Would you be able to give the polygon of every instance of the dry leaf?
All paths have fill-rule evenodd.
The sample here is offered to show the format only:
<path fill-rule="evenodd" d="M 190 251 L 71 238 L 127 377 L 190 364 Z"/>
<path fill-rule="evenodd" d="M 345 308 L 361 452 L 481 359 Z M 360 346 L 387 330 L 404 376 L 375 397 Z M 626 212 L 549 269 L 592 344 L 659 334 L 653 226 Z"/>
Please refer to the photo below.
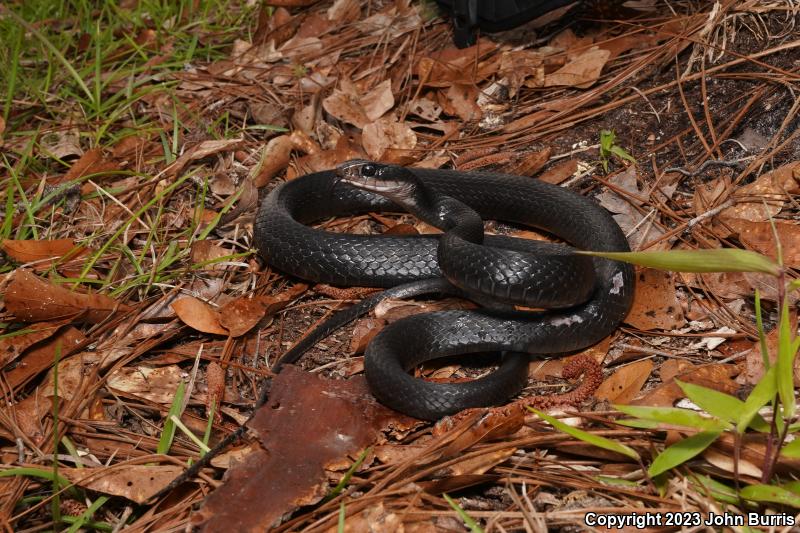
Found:
<path fill-rule="evenodd" d="M 65 288 L 48 282 L 24 270 L 19 269 L 12 273 L 13 277 L 6 290 L 5 299 L 5 308 L 20 321 L 29 322 L 63 319 L 69 317 L 89 323 L 100 323 L 116 313 L 124 313 L 130 311 L 131 307 L 117 302 L 101 294 L 89 294 L 72 292 Z"/>
<path fill-rule="evenodd" d="M 587 88 L 596 82 L 600 76 L 603 68 L 611 55 L 610 51 L 594 47 L 576 56 L 557 71 L 546 75 L 544 81 L 544 87 L 563 86 L 569 86 L 581 88 Z"/>
<path fill-rule="evenodd" d="M 77 485 L 100 493 L 123 497 L 139 504 L 144 504 L 152 496 L 165 487 L 176 477 L 183 472 L 183 467 L 174 465 L 140 465 L 122 464 L 114 467 L 94 468 L 59 468 L 58 473 Z"/>
<path fill-rule="evenodd" d="M 72 354 L 87 338 L 76 328 L 69 326 L 60 328 L 57 333 L 47 339 L 28 348 L 20 357 L 20 363 L 12 368 L 3 372 L 3 378 L 12 388 L 16 390 L 25 385 L 39 374 L 53 365 L 57 351 L 62 358 Z"/>
<path fill-rule="evenodd" d="M 789 197 L 788 195 L 800 192 L 800 187 L 798 183 L 800 163 L 792 162 L 759 176 L 754 182 L 741 187 L 733 194 L 738 200 L 737 204 L 722 211 L 719 216 L 723 218 L 737 218 L 755 221 L 766 221 L 770 217 L 778 214 Z"/>
<path fill-rule="evenodd" d="M 172 403 L 178 386 L 184 373 L 182 369 L 176 365 L 155 367 L 141 366 L 119 368 L 107 377 L 107 384 L 110 389 L 128 394 L 135 397 L 143 398 L 162 405 L 168 405 Z"/>
<path fill-rule="evenodd" d="M 536 177 L 540 180 L 551 184 L 559 184 L 577 173 L 578 169 L 578 161 L 575 159 L 568 159 L 558 163 L 538 176 Z"/>
<path fill-rule="evenodd" d="M 228 330 L 231 336 L 238 337 L 248 332 L 265 317 L 269 304 L 275 300 L 268 296 L 256 296 L 254 297 L 242 296 L 224 305 L 219 311 L 219 324 L 224 328 Z"/>
<path fill-rule="evenodd" d="M 291 138 L 287 135 L 283 135 L 274 138 L 269 141 L 262 153 L 259 164 L 253 171 L 253 184 L 258 188 L 262 187 L 268 183 L 272 178 L 288 166 L 290 159 L 290 155 L 293 145 Z"/>
<path fill-rule="evenodd" d="M 180 319 L 189 326 L 199 331 L 212 334 L 228 335 L 228 331 L 220 323 L 220 318 L 219 313 L 208 304 L 194 297 L 185 297 L 170 304 L 170 305 Z"/>
<path fill-rule="evenodd" d="M 221 413 L 220 409 L 224 395 L 225 389 L 225 370 L 215 361 L 211 361 L 206 368 L 206 381 L 207 385 L 206 404 L 206 412 L 210 413 L 213 408 L 215 415 L 215 422 L 221 421 Z"/>
<path fill-rule="evenodd" d="M 776 248 L 777 242 L 770 222 L 758 222 L 742 219 L 725 219 L 724 222 L 732 228 L 738 235 L 741 242 L 749 249 L 756 251 L 773 258 L 777 258 Z M 775 230 L 782 247 L 784 265 L 795 268 L 800 267 L 800 226 L 794 223 L 774 221 Z"/>
<path fill-rule="evenodd" d="M 685 397 L 682 390 L 674 380 L 677 379 L 723 392 L 734 396 L 740 387 L 730 378 L 738 372 L 734 365 L 716 364 L 690 366 L 659 386 L 647 392 L 644 396 L 630 402 L 634 405 L 659 406 L 672 406 L 676 401 Z"/>
<path fill-rule="evenodd" d="M 368 121 L 373 122 L 377 120 L 393 107 L 395 103 L 391 88 L 391 80 L 386 79 L 361 98 L 359 102 L 363 109 Z"/>
<path fill-rule="evenodd" d="M 417 141 L 417 136 L 409 126 L 403 123 L 397 122 L 393 119 L 384 118 L 374 122 L 367 124 L 363 127 L 362 144 L 368 156 L 374 160 L 381 160 L 386 152 L 391 149 L 409 150 L 415 148 Z"/>
<path fill-rule="evenodd" d="M 674 281 L 674 274 L 653 269 L 643 268 L 637 269 L 636 276 L 637 276 L 633 304 L 624 321 L 630 325 L 645 331 L 660 329 L 668 331 L 682 327 L 685 323 L 682 306 L 677 298 Z"/>
<path fill-rule="evenodd" d="M 56 334 L 60 328 L 69 323 L 69 320 L 38 322 L 25 327 L 20 330 L 12 332 L 0 338 L 0 369 L 17 358 L 23 352 L 33 345 L 47 339 Z M 5 333 L 9 333 L 7 329 Z"/>
<path fill-rule="evenodd" d="M 651 374 L 654 365 L 651 359 L 646 359 L 622 367 L 615 371 L 611 376 L 604 380 L 595 393 L 596 397 L 601 400 L 606 400 L 611 403 L 620 404 L 628 404 L 638 393 Z"/>
<path fill-rule="evenodd" d="M 184 153 L 166 169 L 165 174 L 169 176 L 176 176 L 191 162 L 197 160 L 222 152 L 235 150 L 243 144 L 243 139 L 223 139 L 221 140 L 211 140 L 203 141 L 190 148 Z"/>
<path fill-rule="evenodd" d="M 202 524 L 206 531 L 262 531 L 268 529 L 281 517 L 301 506 L 318 502 L 329 490 L 325 467 L 340 463 L 349 456 L 354 456 L 375 441 L 384 429 L 393 424 L 413 426 L 413 421 L 378 404 L 369 393 L 365 380 L 360 375 L 347 380 L 330 380 L 288 366 L 274 378 L 269 401 L 257 411 L 249 426 L 258 435 L 263 447 L 247 456 L 245 460 L 228 470 L 224 483 L 207 497 L 204 507 L 195 515 L 194 526 Z M 256 500 L 260 502 L 256 507 L 251 503 Z M 285 472 L 294 472 L 290 477 Z"/>

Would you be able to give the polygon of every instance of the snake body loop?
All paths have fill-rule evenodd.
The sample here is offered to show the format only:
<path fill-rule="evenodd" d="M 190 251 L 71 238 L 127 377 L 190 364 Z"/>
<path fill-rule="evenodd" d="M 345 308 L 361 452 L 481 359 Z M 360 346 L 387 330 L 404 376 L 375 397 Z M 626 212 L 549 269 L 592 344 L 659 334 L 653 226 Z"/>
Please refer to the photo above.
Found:
<path fill-rule="evenodd" d="M 419 418 L 433 420 L 466 408 L 502 403 L 525 386 L 529 354 L 553 355 L 587 347 L 611 333 L 625 316 L 632 301 L 634 278 L 631 266 L 603 259 L 588 260 L 573 255 L 569 247 L 487 235 L 483 245 L 446 233 L 444 239 L 451 239 L 443 252 L 437 236 L 369 236 L 332 233 L 307 227 L 308 223 L 330 217 L 399 209 L 389 199 L 338 182 L 334 170 L 306 175 L 279 186 L 263 201 L 255 222 L 254 239 L 257 248 L 272 266 L 307 280 L 346 286 L 394 287 L 401 284 L 441 277 L 443 268 L 455 284 L 467 283 L 466 294 L 488 294 L 501 302 L 557 309 L 544 312 L 515 312 L 499 309 L 445 311 L 412 316 L 389 325 L 374 338 L 365 354 L 365 371 L 371 390 L 378 400 L 394 409 Z M 453 198 L 475 210 L 483 219 L 494 219 L 544 229 L 580 249 L 603 251 L 628 251 L 628 242 L 610 215 L 594 202 L 571 191 L 530 178 L 495 173 L 410 169 L 434 194 Z M 429 359 L 459 354 L 500 351 L 506 353 L 499 369 L 485 377 L 466 383 L 431 383 L 411 377 L 406 371 Z"/>

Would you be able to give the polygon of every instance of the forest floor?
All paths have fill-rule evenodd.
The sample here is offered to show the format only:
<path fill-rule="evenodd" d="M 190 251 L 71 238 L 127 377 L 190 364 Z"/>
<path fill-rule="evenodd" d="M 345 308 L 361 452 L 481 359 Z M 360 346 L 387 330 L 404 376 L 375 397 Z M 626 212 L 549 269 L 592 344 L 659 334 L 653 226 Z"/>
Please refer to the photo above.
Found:
<path fill-rule="evenodd" d="M 790 531 L 800 504 L 798 451 L 779 453 L 796 429 L 764 415 L 734 431 L 730 422 L 765 374 L 770 360 L 796 333 L 796 292 L 782 290 L 800 266 L 800 98 L 800 7 L 792 0 L 724 0 L 720 2 L 643 2 L 602 13 L 582 8 L 480 38 L 471 48 L 455 48 L 450 23 L 431 2 L 281 0 L 275 8 L 258 2 L 192 1 L 50 2 L 41 0 L 0 5 L 0 207 L 3 211 L 0 324 L 0 523 L 6 531 L 83 530 L 117 531 L 230 530 L 320 531 L 527 531 L 603 529 L 608 516 L 638 514 L 652 531 L 705 528 L 697 520 L 755 515 L 754 526 Z M 363 378 L 363 350 L 381 327 L 410 314 L 470 305 L 458 299 L 392 301 L 320 342 L 295 366 L 274 376 L 269 366 L 313 326 L 365 293 L 321 286 L 277 272 L 253 248 L 253 222 L 260 200 L 278 184 L 356 157 L 420 167 L 497 171 L 536 177 L 593 198 L 613 214 L 635 251 L 731 247 L 751 250 L 782 261 L 784 279 L 757 272 L 689 274 L 638 268 L 634 307 L 617 332 L 585 352 L 603 366 L 603 381 L 590 399 L 547 412 L 583 433 L 561 431 L 533 412 L 484 417 L 477 413 L 437 427 L 390 411 L 372 400 Z M 153 498 L 192 462 L 249 419 L 264 378 L 273 378 L 270 400 L 248 424 L 250 434 L 217 457 L 193 480 Z M 430 233 L 432 228 L 406 214 L 372 214 L 322 221 L 321 228 L 358 233 Z M 559 393 L 575 385 L 560 376 L 566 359 L 532 360 L 526 396 Z M 476 375 L 460 358 L 418 370 L 425 377 L 448 380 Z M 536 238 L 529 230 L 489 221 L 486 230 Z M 683 409 L 638 411 L 636 423 L 623 423 L 622 406 Z M 658 456 L 662 450 L 683 441 L 683 455 Z M 778 326 L 783 300 L 788 301 L 784 332 Z M 768 334 L 759 340 L 759 311 Z M 657 456 L 674 462 L 661 471 Z"/>

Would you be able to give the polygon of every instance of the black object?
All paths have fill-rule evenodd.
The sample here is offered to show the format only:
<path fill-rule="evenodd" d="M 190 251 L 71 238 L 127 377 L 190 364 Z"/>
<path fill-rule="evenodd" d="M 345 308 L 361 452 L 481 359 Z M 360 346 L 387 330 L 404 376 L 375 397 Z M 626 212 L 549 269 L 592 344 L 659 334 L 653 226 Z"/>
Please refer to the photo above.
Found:
<path fill-rule="evenodd" d="M 445 8 L 451 16 L 454 28 L 454 42 L 460 49 L 472 45 L 476 42 L 477 29 L 489 32 L 503 31 L 516 27 L 556 9 L 578 2 L 578 0 L 436 0 L 440 5 Z"/>

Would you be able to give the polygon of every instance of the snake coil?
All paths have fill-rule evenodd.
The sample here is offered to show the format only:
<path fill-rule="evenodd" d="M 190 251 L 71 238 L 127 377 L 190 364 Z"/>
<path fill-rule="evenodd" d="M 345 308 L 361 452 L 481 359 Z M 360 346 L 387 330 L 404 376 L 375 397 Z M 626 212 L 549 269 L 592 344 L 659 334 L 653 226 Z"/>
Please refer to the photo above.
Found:
<path fill-rule="evenodd" d="M 632 301 L 634 278 L 632 267 L 615 261 L 574 255 L 568 246 L 532 244 L 521 239 L 487 236 L 482 246 L 465 243 L 471 255 L 464 259 L 451 246 L 441 259 L 452 269 L 507 305 L 495 308 L 443 311 L 407 317 L 388 326 L 375 337 L 365 353 L 365 372 L 372 392 L 383 404 L 415 417 L 434 420 L 466 408 L 498 404 L 517 393 L 526 384 L 529 355 L 550 356 L 585 348 L 611 333 L 628 312 Z M 254 225 L 254 241 L 261 255 L 275 268 L 307 280 L 343 286 L 393 287 L 421 281 L 438 290 L 474 296 L 474 290 L 448 289 L 449 283 L 434 281 L 444 276 L 437 257 L 439 235 L 401 236 L 339 234 L 312 228 L 306 225 L 329 217 L 398 210 L 398 206 L 383 196 L 343 183 L 335 171 L 322 171 L 301 177 L 277 186 L 262 203 Z M 496 173 L 402 168 L 380 165 L 391 179 L 392 173 L 411 172 L 437 197 L 451 197 L 475 210 L 482 219 L 495 219 L 546 230 L 579 249 L 602 251 L 628 251 L 627 239 L 609 213 L 589 199 L 568 190 L 530 178 Z M 486 352 L 504 352 L 500 368 L 485 377 L 465 383 L 433 383 L 414 378 L 406 372 L 426 360 L 453 355 Z M 554 308 L 543 312 L 516 312 L 506 304 Z M 356 168 L 352 162 L 339 166 L 340 175 L 346 168 Z"/>

